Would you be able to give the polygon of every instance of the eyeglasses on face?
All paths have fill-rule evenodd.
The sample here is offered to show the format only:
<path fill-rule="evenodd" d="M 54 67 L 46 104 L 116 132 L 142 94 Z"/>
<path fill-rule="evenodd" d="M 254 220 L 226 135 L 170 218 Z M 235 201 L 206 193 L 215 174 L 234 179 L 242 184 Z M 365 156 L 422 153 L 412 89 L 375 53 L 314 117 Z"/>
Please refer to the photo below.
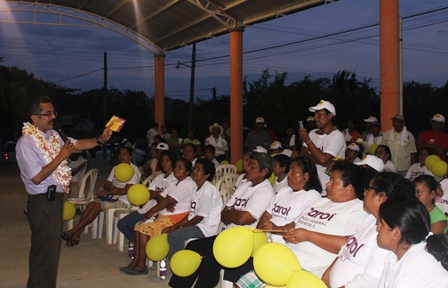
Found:
<path fill-rule="evenodd" d="M 374 191 L 378 190 L 374 187 L 370 186 L 369 187 L 365 187 L 364 190 L 364 192 L 366 192 L 370 190 L 376 190 Z"/>
<path fill-rule="evenodd" d="M 50 117 L 54 115 L 56 117 L 58 116 L 58 112 L 54 111 L 50 111 L 44 114 L 33 114 L 39 116 L 43 116 Z"/>

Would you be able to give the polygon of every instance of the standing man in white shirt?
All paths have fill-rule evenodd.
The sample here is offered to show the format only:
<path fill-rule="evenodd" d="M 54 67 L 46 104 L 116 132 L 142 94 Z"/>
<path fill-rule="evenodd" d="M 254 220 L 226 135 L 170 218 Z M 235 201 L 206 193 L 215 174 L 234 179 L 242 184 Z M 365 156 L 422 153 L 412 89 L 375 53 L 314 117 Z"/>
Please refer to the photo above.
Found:
<path fill-rule="evenodd" d="M 151 145 L 154 141 L 154 138 L 157 134 L 158 136 L 158 123 L 154 123 L 154 124 L 147 132 L 146 136 L 146 140 L 148 147 L 151 147 Z"/>
<path fill-rule="evenodd" d="M 329 175 L 325 172 L 327 168 L 331 170 L 333 159 L 339 156 L 345 159 L 345 154 L 346 144 L 344 136 L 331 121 L 337 113 L 333 104 L 327 101 L 321 100 L 317 105 L 309 108 L 309 112 L 314 112 L 315 123 L 317 129 L 312 130 L 309 134 L 305 128 L 299 128 L 299 135 L 303 142 L 303 146 L 300 152 L 300 155 L 310 157 L 316 165 L 320 181 L 322 185 L 326 184 L 329 180 Z"/>

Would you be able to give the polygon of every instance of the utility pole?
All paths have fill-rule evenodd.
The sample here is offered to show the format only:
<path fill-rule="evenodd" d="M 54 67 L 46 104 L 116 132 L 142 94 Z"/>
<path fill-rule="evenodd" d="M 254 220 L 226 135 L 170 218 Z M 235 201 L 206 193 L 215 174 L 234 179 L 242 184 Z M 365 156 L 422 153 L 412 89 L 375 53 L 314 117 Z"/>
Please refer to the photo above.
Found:
<path fill-rule="evenodd" d="M 176 69 L 179 69 L 181 65 L 187 67 L 191 69 L 190 88 L 189 109 L 188 124 L 188 128 L 189 130 L 193 129 L 193 123 L 194 103 L 194 92 L 195 76 L 195 72 L 196 52 L 196 43 L 194 43 L 192 49 L 192 55 L 191 66 L 185 64 L 178 61 L 177 66 L 176 64 Z"/>
<path fill-rule="evenodd" d="M 194 103 L 194 92 L 195 76 L 195 72 L 196 52 L 196 43 L 194 43 L 192 49 L 191 71 L 190 86 L 189 110 L 188 129 L 191 130 L 193 129 L 193 123 Z"/>
<path fill-rule="evenodd" d="M 107 123 L 107 78 L 107 52 L 104 52 L 104 74 L 103 93 L 103 125 Z M 107 157 L 106 144 L 103 144 L 103 159 L 106 159 Z"/>
<path fill-rule="evenodd" d="M 107 64 L 107 52 L 104 52 L 104 74 L 103 93 L 103 123 L 105 124 L 107 120 L 107 69 L 108 71 Z"/>

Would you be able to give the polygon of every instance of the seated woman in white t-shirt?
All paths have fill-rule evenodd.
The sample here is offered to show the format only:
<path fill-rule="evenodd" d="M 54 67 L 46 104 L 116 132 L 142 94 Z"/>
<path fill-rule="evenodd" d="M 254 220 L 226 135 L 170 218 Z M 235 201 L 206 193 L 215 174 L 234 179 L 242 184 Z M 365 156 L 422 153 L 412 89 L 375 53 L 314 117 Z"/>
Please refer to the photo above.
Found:
<path fill-rule="evenodd" d="M 303 212 L 303 210 L 318 200 L 322 198 L 320 192 L 322 188 L 315 165 L 311 159 L 303 156 L 299 156 L 291 161 L 288 174 L 288 186 L 281 189 L 271 201 L 270 206 L 265 211 L 257 225 L 259 229 L 277 230 L 284 229 L 285 225 L 290 223 Z M 272 241 L 285 244 L 281 234 L 272 234 Z"/>
<path fill-rule="evenodd" d="M 419 152 L 418 156 L 419 162 L 414 164 L 409 168 L 405 177 L 411 181 L 412 181 L 416 178 L 421 175 L 429 175 L 434 176 L 432 172 L 425 166 L 425 161 L 428 156 L 433 154 L 429 148 L 422 148 Z"/>
<path fill-rule="evenodd" d="M 390 148 L 386 145 L 378 145 L 378 146 L 375 151 L 375 156 L 376 156 L 382 160 L 383 160 L 384 166 L 384 172 L 392 172 L 396 173 L 398 172 L 396 167 L 391 158 L 391 153 Z"/>
<path fill-rule="evenodd" d="M 377 241 L 379 247 L 390 251 L 385 260 L 385 266 L 378 287 L 411 288 L 434 288 L 447 287 L 448 283 L 448 236 L 443 234 L 432 235 L 430 232 L 430 217 L 424 205 L 414 197 L 398 196 L 389 199 L 380 206 L 379 213 L 380 221 L 378 225 L 378 234 Z"/>
<path fill-rule="evenodd" d="M 215 165 L 207 159 L 199 158 L 194 166 L 192 174 L 192 178 L 195 182 L 197 186 L 190 199 L 190 213 L 177 223 L 163 230 L 163 232 L 168 234 L 169 252 L 167 257 L 169 261 L 174 254 L 185 247 L 185 242 L 190 239 L 198 239 L 212 236 L 217 234 L 217 230 L 220 222 L 221 211 L 223 206 L 221 195 L 214 185 L 210 183 L 215 174 Z"/>
<path fill-rule="evenodd" d="M 323 272 L 323 268 L 331 264 L 340 248 L 355 231 L 364 220 L 367 215 L 362 208 L 362 202 L 358 199 L 362 192 L 362 172 L 360 167 L 352 163 L 345 161 L 335 161 L 333 168 L 333 172 L 328 183 L 326 184 L 327 198 L 319 199 L 303 210 L 301 214 L 290 223 L 284 226 L 283 238 L 286 242 L 286 246 L 290 248 L 294 252 L 298 259 L 302 269 L 310 271 L 316 274 L 320 277 Z M 254 272 L 250 272 L 243 281 L 238 281 L 237 286 L 241 288 L 262 287 L 262 283 Z"/>
<path fill-rule="evenodd" d="M 149 273 L 146 265 L 146 253 L 145 249 L 149 238 L 160 234 L 162 230 L 178 222 L 185 217 L 189 213 L 190 205 L 190 197 L 196 187 L 196 183 L 189 177 L 192 170 L 192 165 L 189 160 L 182 158 L 176 162 L 173 173 L 178 182 L 171 184 L 163 193 L 167 195 L 152 208 L 147 211 L 143 220 L 135 226 L 134 258 L 128 266 L 121 267 L 119 270 L 129 275 L 140 275 Z"/>
<path fill-rule="evenodd" d="M 364 210 L 369 214 L 361 226 L 348 240 L 341 248 L 337 257 L 323 275 L 322 280 L 330 287 L 341 287 L 352 288 L 357 287 L 370 288 L 376 288 L 380 279 L 384 264 L 384 259 L 388 251 L 378 247 L 376 238 L 377 238 L 376 224 L 379 219 L 379 206 L 388 199 L 400 195 L 414 196 L 414 190 L 412 184 L 399 174 L 390 172 L 384 172 L 377 175 L 370 181 L 369 186 L 364 192 L 365 196 L 363 204 Z"/>
<path fill-rule="evenodd" d="M 303 269 L 313 272 L 320 277 L 326 267 L 331 264 L 340 249 L 354 233 L 367 217 L 367 213 L 363 209 L 363 203 L 360 199 L 363 193 L 362 182 L 362 172 L 360 166 L 344 161 L 336 161 L 329 181 L 326 185 L 327 197 L 317 201 L 310 206 L 298 217 L 294 221 L 295 225 L 295 229 L 288 229 L 283 236 L 288 246 L 296 255 Z"/>
<path fill-rule="evenodd" d="M 85 227 L 94 221 L 95 219 L 102 211 L 113 208 L 129 208 L 131 205 L 127 197 L 127 191 L 132 185 L 138 183 L 141 175 L 138 167 L 131 163 L 132 155 L 132 149 L 127 147 L 120 147 L 118 151 L 118 159 L 120 163 L 126 163 L 131 165 L 134 170 L 134 174 L 128 182 L 121 182 L 116 179 L 114 175 L 116 166 L 113 167 L 102 189 L 99 190 L 97 196 L 102 197 L 111 197 L 114 201 L 103 200 L 99 201 L 99 200 L 92 201 L 88 204 L 79 221 L 78 224 L 71 229 L 61 234 L 62 239 L 66 241 L 67 246 L 79 245 L 80 237 Z"/>

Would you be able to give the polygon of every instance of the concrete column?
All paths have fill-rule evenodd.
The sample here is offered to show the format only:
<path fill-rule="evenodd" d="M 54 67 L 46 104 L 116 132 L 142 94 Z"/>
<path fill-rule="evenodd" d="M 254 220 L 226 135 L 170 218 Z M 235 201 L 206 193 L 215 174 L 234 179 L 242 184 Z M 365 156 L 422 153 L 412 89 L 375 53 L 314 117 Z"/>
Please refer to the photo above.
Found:
<path fill-rule="evenodd" d="M 243 100 L 242 96 L 243 92 L 243 59 L 242 55 L 243 51 L 243 36 L 244 28 L 234 28 L 230 30 L 230 134 L 231 143 L 229 143 L 230 147 L 230 163 L 235 164 L 238 160 L 242 158 L 243 152 Z"/>
<path fill-rule="evenodd" d="M 155 70 L 155 112 L 154 110 L 155 117 L 154 121 L 159 124 L 159 134 L 161 125 L 163 125 L 165 120 L 164 115 L 164 79 L 164 66 L 165 54 L 161 53 L 157 53 L 159 54 L 154 54 Z"/>
<path fill-rule="evenodd" d="M 392 123 L 391 119 L 395 114 L 400 113 L 400 80 L 399 37 L 399 0 L 380 0 L 380 93 L 381 123 L 384 132 L 392 128 Z"/>

